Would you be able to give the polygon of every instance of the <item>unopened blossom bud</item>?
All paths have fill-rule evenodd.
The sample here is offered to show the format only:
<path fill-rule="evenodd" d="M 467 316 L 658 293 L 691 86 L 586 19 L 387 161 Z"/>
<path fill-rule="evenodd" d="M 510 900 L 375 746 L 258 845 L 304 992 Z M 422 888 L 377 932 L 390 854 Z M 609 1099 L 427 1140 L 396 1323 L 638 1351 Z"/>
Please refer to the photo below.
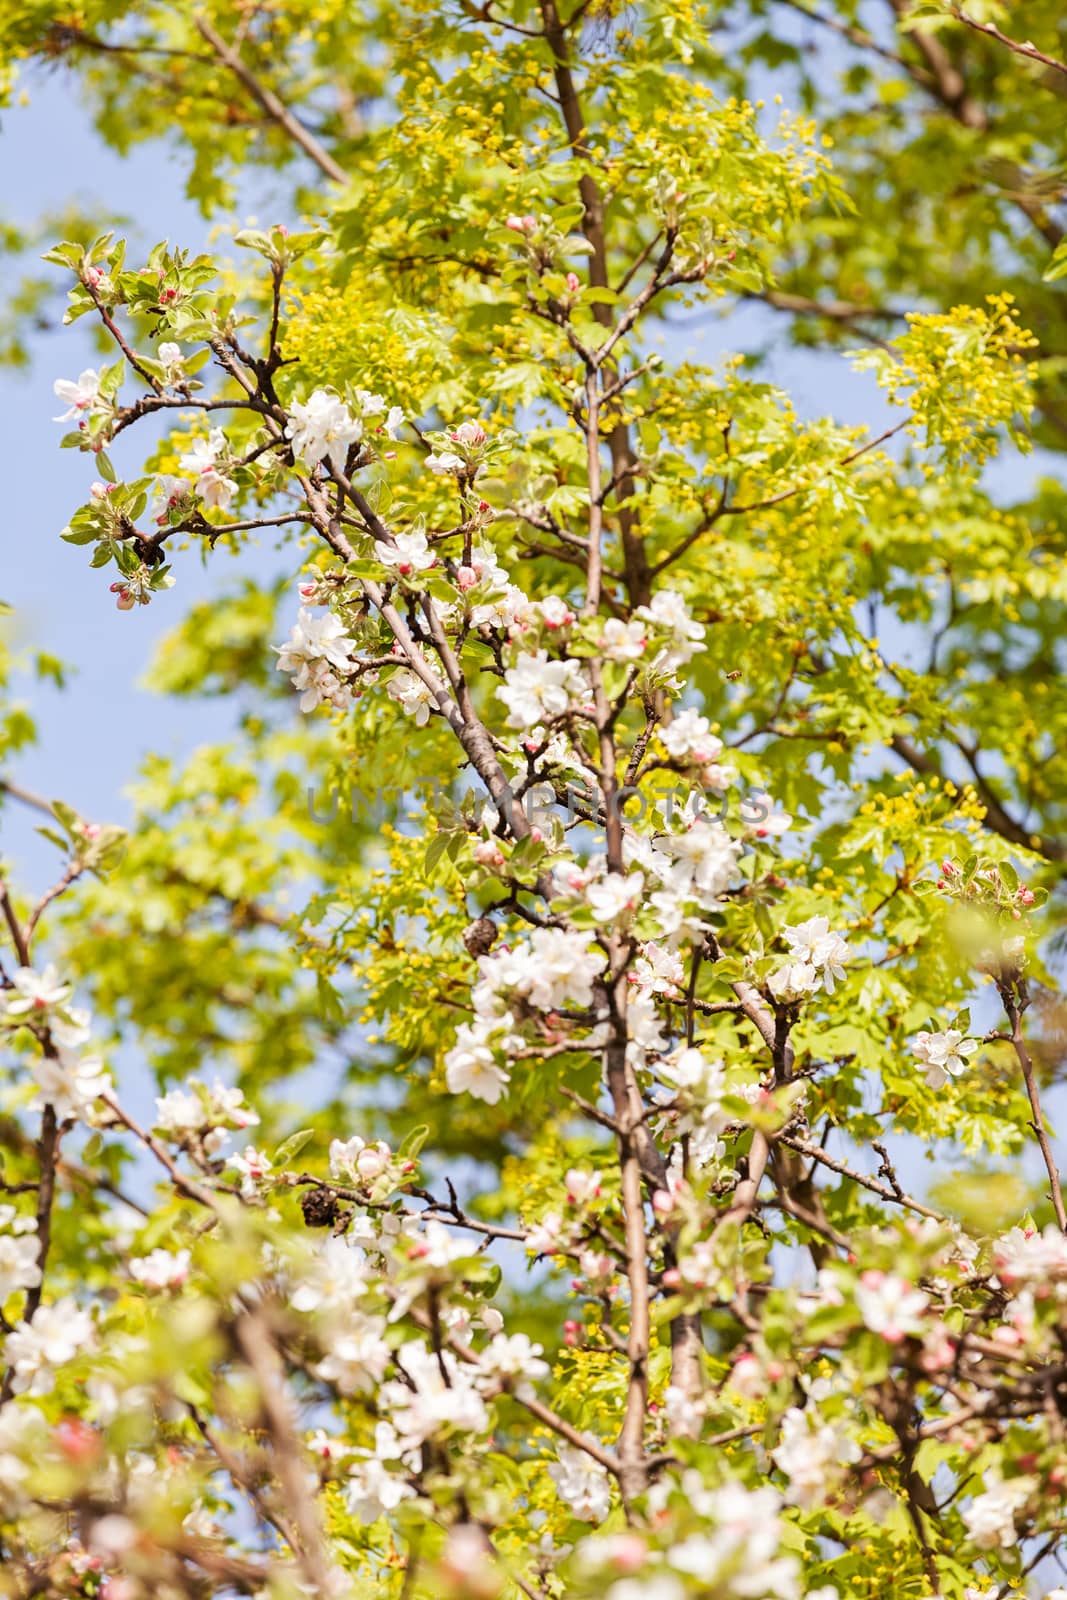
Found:
<path fill-rule="evenodd" d="M 372 1181 L 378 1177 L 385 1171 L 388 1164 L 388 1157 L 375 1147 L 369 1146 L 359 1152 L 355 1164 L 356 1170 L 365 1181 Z"/>
<path fill-rule="evenodd" d="M 461 566 L 457 571 L 456 579 L 459 590 L 466 591 L 475 586 L 478 580 L 478 575 L 474 568 L 469 566 Z"/>
<path fill-rule="evenodd" d="M 102 830 L 100 824 L 94 823 L 86 823 L 82 826 L 81 831 L 84 837 L 90 840 L 96 839 L 100 834 Z"/>
<path fill-rule="evenodd" d="M 473 848 L 473 858 L 479 865 L 497 867 L 503 865 L 504 861 L 503 854 L 497 845 L 491 841 L 481 841 Z"/>
<path fill-rule="evenodd" d="M 311 600 L 315 595 L 317 591 L 317 583 L 313 582 L 306 582 L 298 586 L 299 593 L 302 599 Z"/>
<path fill-rule="evenodd" d="M 118 598 L 116 602 L 117 608 L 123 611 L 128 611 L 134 608 L 135 602 L 134 598 L 128 589 L 124 588 L 119 591 Z"/>
<path fill-rule="evenodd" d="M 766 1390 L 766 1376 L 757 1357 L 747 1352 L 739 1356 L 733 1365 L 730 1378 L 730 1385 L 746 1398 L 753 1399 L 760 1397 Z"/>
<path fill-rule="evenodd" d="M 569 271 L 566 276 L 566 286 L 569 293 L 573 295 L 579 291 L 580 287 L 580 281 L 576 273 Z"/>
<path fill-rule="evenodd" d="M 1035 896 L 1033 891 L 1027 887 L 1024 887 L 1019 890 L 1017 898 L 1019 904 L 1025 907 L 1031 907 L 1035 902 Z"/>
<path fill-rule="evenodd" d="M 57 1424 L 54 1435 L 57 1444 L 62 1452 L 69 1460 L 81 1464 L 95 1459 L 101 1454 L 101 1441 L 98 1431 L 74 1416 L 64 1419 Z"/>
<path fill-rule="evenodd" d="M 581 1325 L 577 1322 L 573 1320 L 566 1320 L 563 1325 L 564 1331 L 564 1340 L 565 1344 L 572 1346 L 576 1343 L 580 1333 Z"/>
<path fill-rule="evenodd" d="M 674 1202 L 672 1195 L 666 1190 L 660 1189 L 653 1194 L 652 1201 L 653 1210 L 660 1216 L 666 1216 L 673 1210 Z"/>

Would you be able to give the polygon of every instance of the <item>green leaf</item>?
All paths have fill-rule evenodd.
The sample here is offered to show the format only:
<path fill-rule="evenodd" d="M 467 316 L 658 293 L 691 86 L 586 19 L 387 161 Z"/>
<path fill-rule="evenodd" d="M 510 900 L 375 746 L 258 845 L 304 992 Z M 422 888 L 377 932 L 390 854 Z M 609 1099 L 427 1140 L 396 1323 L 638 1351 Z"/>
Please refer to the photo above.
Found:
<path fill-rule="evenodd" d="M 272 1158 L 273 1164 L 276 1168 L 286 1167 L 316 1136 L 315 1129 L 303 1129 L 291 1135 L 278 1146 Z"/>

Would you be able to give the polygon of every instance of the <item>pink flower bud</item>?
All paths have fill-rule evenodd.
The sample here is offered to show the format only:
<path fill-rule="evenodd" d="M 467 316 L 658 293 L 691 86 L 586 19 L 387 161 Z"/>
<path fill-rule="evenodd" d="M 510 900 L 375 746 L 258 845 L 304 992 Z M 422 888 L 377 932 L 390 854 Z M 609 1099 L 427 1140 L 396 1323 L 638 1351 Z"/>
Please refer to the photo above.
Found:
<path fill-rule="evenodd" d="M 1033 891 L 1027 887 L 1023 887 L 1019 891 L 1017 896 L 1019 904 L 1025 907 L 1031 907 L 1035 902 L 1035 896 Z"/>
<path fill-rule="evenodd" d="M 475 846 L 473 852 L 473 859 L 480 865 L 494 867 L 498 867 L 504 864 L 504 857 L 498 845 L 491 841 L 480 841 Z"/>
<path fill-rule="evenodd" d="M 127 611 L 133 609 L 135 602 L 134 598 L 127 589 L 122 589 L 119 593 L 116 603 L 118 610 Z"/>
<path fill-rule="evenodd" d="M 572 271 L 567 273 L 566 278 L 566 285 L 567 289 L 570 294 L 577 294 L 580 288 L 580 281 L 576 273 Z"/>
<path fill-rule="evenodd" d="M 397 569 L 400 575 L 405 577 L 410 575 L 413 570 L 412 564 L 408 562 L 400 562 Z"/>
<path fill-rule="evenodd" d="M 475 586 L 478 581 L 478 575 L 474 568 L 469 566 L 462 566 L 458 569 L 456 578 L 457 584 L 461 591 L 466 591 Z"/>
<path fill-rule="evenodd" d="M 299 585 L 298 591 L 301 597 L 306 600 L 312 599 L 317 591 L 317 583 L 313 582 L 307 582 Z"/>

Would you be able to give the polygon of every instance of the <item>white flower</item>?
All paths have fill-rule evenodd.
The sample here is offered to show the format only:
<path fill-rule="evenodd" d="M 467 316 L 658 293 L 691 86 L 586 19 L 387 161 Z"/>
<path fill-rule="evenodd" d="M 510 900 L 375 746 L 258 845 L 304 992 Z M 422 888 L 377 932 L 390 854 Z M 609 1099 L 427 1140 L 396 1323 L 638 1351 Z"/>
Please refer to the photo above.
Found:
<path fill-rule="evenodd" d="M 865 1325 L 891 1343 L 897 1343 L 910 1335 L 923 1333 L 923 1316 L 929 1305 L 928 1296 L 901 1277 L 877 1271 L 867 1271 L 861 1277 L 855 1289 L 856 1302 Z"/>
<path fill-rule="evenodd" d="M 461 471 L 464 467 L 464 460 L 454 452 L 443 451 L 439 453 L 430 453 L 426 458 L 424 464 L 427 470 L 438 474 L 442 474 Z"/>
<path fill-rule="evenodd" d="M 573 661 L 550 659 L 544 650 L 519 656 L 515 666 L 506 671 L 505 684 L 496 690 L 496 695 L 508 706 L 507 726 L 526 730 L 563 714 L 575 703 L 587 699 L 588 688 L 578 664 Z"/>
<path fill-rule="evenodd" d="M 607 1471 L 584 1451 L 575 1446 L 564 1444 L 558 1447 L 558 1461 L 548 1467 L 548 1472 L 556 1486 L 559 1496 L 569 1507 L 573 1516 L 580 1520 L 599 1523 L 605 1519 L 611 1507 L 611 1484 Z"/>
<path fill-rule="evenodd" d="M 0 1234 L 0 1306 L 13 1293 L 22 1289 L 34 1288 L 40 1284 L 42 1276 L 38 1260 L 39 1246 L 34 1218 L 20 1218 L 12 1207 L 4 1206 L 0 1208 L 0 1226 L 13 1228 L 13 1232 Z"/>
<path fill-rule="evenodd" d="M 702 646 L 706 631 L 703 625 L 693 620 L 681 596 L 671 590 L 660 590 L 648 605 L 637 608 L 635 616 L 649 623 L 658 631 L 666 633 L 667 642 L 657 655 L 654 666 L 669 671 L 687 663 Z"/>
<path fill-rule="evenodd" d="M 931 1088 L 939 1089 L 948 1082 L 950 1077 L 957 1077 L 963 1073 L 967 1065 L 966 1058 L 974 1053 L 979 1047 L 979 1040 L 965 1037 L 959 1030 L 951 1029 L 941 1032 L 921 1032 L 917 1035 L 912 1048 L 919 1061 L 927 1068 L 926 1081 Z"/>
<path fill-rule="evenodd" d="M 293 687 L 301 691 L 300 710 L 308 713 L 325 700 L 336 704 L 339 697 L 344 698 L 346 690 L 344 679 L 355 668 L 352 654 L 357 648 L 355 640 L 346 634 L 342 622 L 331 612 L 327 611 L 317 617 L 309 610 L 301 608 L 288 640 L 281 647 L 273 647 L 279 656 L 275 669 L 292 674 Z"/>
<path fill-rule="evenodd" d="M 230 1156 L 227 1164 L 241 1175 L 241 1193 L 246 1199 L 256 1196 L 258 1185 L 267 1178 L 272 1168 L 272 1163 L 265 1153 L 258 1151 L 253 1145 L 247 1145 L 242 1155 Z"/>
<path fill-rule="evenodd" d="M 66 421 L 79 417 L 80 413 L 92 409 L 98 400 L 100 379 L 98 372 L 93 369 L 85 369 L 76 381 L 60 379 L 54 382 L 53 390 L 57 398 L 68 406 L 69 410 L 53 420 Z"/>
<path fill-rule="evenodd" d="M 995 1270 L 1002 1283 L 1009 1288 L 1021 1283 L 1032 1282 L 1038 1283 L 1067 1278 L 1067 1239 L 1054 1223 L 1049 1223 L 1042 1234 L 1033 1229 L 1014 1228 L 993 1243 L 993 1255 Z"/>
<path fill-rule="evenodd" d="M 681 834 L 665 836 L 662 847 L 676 860 L 676 875 L 665 885 L 666 895 L 660 890 L 660 900 L 653 896 L 653 902 L 667 910 L 664 900 L 671 890 L 684 897 L 692 897 L 705 907 L 715 904 L 733 878 L 741 851 L 741 843 L 731 838 L 721 823 L 697 816 Z"/>
<path fill-rule="evenodd" d="M 631 980 L 640 991 L 650 994 L 660 994 L 675 998 L 680 992 L 685 980 L 685 967 L 681 956 L 677 951 L 650 941 L 641 947 L 641 956 L 635 964 L 630 975 Z"/>
<path fill-rule="evenodd" d="M 237 484 L 217 469 L 217 458 L 226 451 L 226 440 L 222 428 L 213 428 L 207 440 L 201 438 L 194 441 L 190 451 L 180 457 L 179 464 L 181 468 L 197 474 L 196 492 L 206 507 L 227 510 L 237 490 Z"/>
<path fill-rule="evenodd" d="M 984 1493 L 975 1497 L 971 1504 L 962 1511 L 962 1518 L 975 1545 L 981 1549 L 1011 1549 L 1019 1542 L 1015 1522 L 1015 1514 L 1026 1502 L 1035 1487 L 1033 1478 L 1022 1477 L 995 1483 Z"/>
<path fill-rule="evenodd" d="M 540 1221 L 529 1228 L 526 1235 L 525 1248 L 529 1253 L 537 1255 L 555 1254 L 563 1248 L 564 1222 L 557 1212 L 548 1212 Z"/>
<path fill-rule="evenodd" d="M 782 931 L 795 961 L 809 964 L 819 970 L 823 986 L 828 994 L 833 994 L 835 979 L 841 981 L 845 978 L 844 967 L 850 956 L 849 947 L 841 936 L 830 930 L 828 917 L 820 915 L 794 926 L 785 925 Z"/>
<path fill-rule="evenodd" d="M 362 1252 L 352 1249 L 343 1238 L 329 1237 L 306 1264 L 290 1295 L 290 1302 L 294 1310 L 304 1313 L 316 1312 L 324 1308 L 345 1323 L 351 1313 L 367 1293 L 366 1263 Z"/>
<path fill-rule="evenodd" d="M 490 1105 L 498 1104 L 510 1080 L 508 1072 L 497 1064 L 493 1051 L 486 1043 L 477 1025 L 461 1024 L 457 1032 L 456 1042 L 444 1059 L 447 1087 L 452 1094 L 467 1093 Z"/>
<path fill-rule="evenodd" d="M 665 1083 L 674 1088 L 681 1112 L 675 1124 L 675 1130 L 680 1133 L 703 1130 L 710 1135 L 717 1135 L 725 1127 L 727 1119 L 722 1110 L 722 1102 L 727 1088 L 725 1072 L 721 1061 L 707 1059 L 699 1049 L 689 1047 L 678 1050 L 669 1060 L 661 1062 L 658 1070 Z"/>
<path fill-rule="evenodd" d="M 778 837 L 789 831 L 793 820 L 791 814 L 777 809 L 771 796 L 765 792 L 757 792 L 741 801 L 740 814 L 748 832 L 758 838 Z"/>
<path fill-rule="evenodd" d="M 774 999 L 782 1003 L 794 1002 L 811 994 L 821 987 L 820 975 L 816 968 L 808 962 L 796 961 L 787 963 L 767 977 L 767 987 Z"/>
<path fill-rule="evenodd" d="M 344 1491 L 345 1504 L 350 1513 L 360 1522 L 369 1524 L 392 1512 L 405 1500 L 414 1496 L 415 1490 L 400 1474 L 391 1471 L 378 1459 L 372 1458 L 354 1466 Z"/>
<path fill-rule="evenodd" d="M 436 559 L 422 531 L 396 534 L 392 545 L 379 541 L 374 542 L 376 557 L 385 566 L 396 569 L 400 576 L 406 577 L 412 573 L 428 569 L 434 565 Z"/>
<path fill-rule="evenodd" d="M 501 1332 L 496 1334 L 479 1356 L 479 1369 L 486 1377 L 505 1380 L 510 1388 L 521 1397 L 529 1397 L 532 1384 L 548 1377 L 550 1372 L 549 1364 L 541 1359 L 543 1346 L 532 1343 L 527 1335 L 520 1333 L 509 1336 Z"/>
<path fill-rule="evenodd" d="M 545 1011 L 571 1005 L 584 1008 L 592 1003 L 594 981 L 606 964 L 605 953 L 593 946 L 591 935 L 557 928 L 540 927 L 535 929 L 529 942 L 506 952 L 480 957 L 479 964 L 483 979 L 472 994 L 476 1010 L 500 1014 L 500 994 L 510 992 L 528 1000 L 532 1006 Z"/>
<path fill-rule="evenodd" d="M 385 1384 L 380 1391 L 380 1402 L 392 1413 L 391 1420 L 404 1450 L 417 1448 L 430 1438 L 459 1433 L 483 1433 L 489 1429 L 489 1416 L 481 1396 L 473 1385 L 475 1369 L 458 1361 L 451 1351 L 445 1350 L 438 1354 L 415 1340 L 401 1346 L 396 1357 L 398 1365 L 414 1387 L 399 1381 Z"/>
<path fill-rule="evenodd" d="M 436 706 L 436 699 L 432 691 L 419 675 L 405 667 L 392 674 L 387 685 L 387 691 L 391 698 L 397 701 L 407 715 L 413 716 L 417 727 L 425 726 L 429 719 L 431 707 Z"/>
<path fill-rule="evenodd" d="M 385 1171 L 392 1156 L 392 1151 L 389 1145 L 383 1141 L 370 1144 L 356 1134 L 347 1141 L 332 1140 L 329 1151 L 330 1175 L 335 1178 L 357 1178 L 371 1183 Z"/>
<path fill-rule="evenodd" d="M 390 1350 L 383 1337 L 386 1329 L 384 1317 L 368 1317 L 356 1312 L 347 1317 L 343 1328 L 331 1341 L 324 1359 L 314 1369 L 318 1376 L 337 1385 L 343 1394 L 372 1393 L 383 1378 L 390 1359 Z"/>
<path fill-rule="evenodd" d="M 340 398 L 322 389 L 316 389 L 305 403 L 295 402 L 292 406 L 292 418 L 286 427 L 286 437 L 291 441 L 294 453 L 312 467 L 327 458 L 335 471 L 343 471 L 349 446 L 359 442 L 363 433 L 363 420 L 353 418 Z"/>
<path fill-rule="evenodd" d="M 485 443 L 487 436 L 485 428 L 480 421 L 467 420 L 449 432 L 449 436 L 453 441 L 468 447 L 478 447 Z"/>
<path fill-rule="evenodd" d="M 32 1105 L 52 1105 L 60 1119 L 81 1117 L 101 1094 L 112 1087 L 109 1076 L 100 1059 L 93 1056 L 80 1057 L 61 1049 L 57 1054 L 37 1057 L 30 1065 L 38 1090 Z"/>
<path fill-rule="evenodd" d="M 575 613 L 565 599 L 555 595 L 550 595 L 534 603 L 548 631 L 556 631 L 575 622 Z"/>
<path fill-rule="evenodd" d="M 599 1171 L 573 1168 L 565 1173 L 565 1183 L 568 1202 L 576 1206 L 583 1206 L 600 1197 L 602 1181 Z"/>
<path fill-rule="evenodd" d="M 678 1578 L 668 1573 L 660 1572 L 641 1576 L 640 1578 L 625 1578 L 615 1582 L 607 1592 L 606 1600 L 685 1600 L 685 1589 Z"/>
<path fill-rule="evenodd" d="M 68 1298 L 51 1305 L 38 1307 L 29 1323 L 20 1323 L 4 1341 L 4 1358 L 12 1372 L 13 1392 L 37 1396 L 50 1393 L 54 1385 L 54 1369 L 70 1361 L 92 1342 L 92 1322 L 89 1315 Z"/>
<path fill-rule="evenodd" d="M 627 875 L 613 872 L 590 884 L 586 892 L 586 898 L 595 920 L 599 922 L 614 923 L 631 914 L 639 903 L 644 882 L 643 873 L 634 872 Z"/>
<path fill-rule="evenodd" d="M 787 1499 L 791 1503 L 807 1510 L 821 1502 L 836 1477 L 838 1466 L 858 1460 L 861 1453 L 855 1443 L 839 1430 L 823 1422 L 818 1413 L 793 1407 L 787 1410 L 782 1419 L 779 1444 L 771 1454 L 773 1460 L 790 1480 Z"/>
<path fill-rule="evenodd" d="M 709 720 L 692 709 L 685 709 L 676 714 L 671 723 L 660 729 L 660 737 L 670 756 L 678 760 L 688 759 L 701 766 L 716 761 L 723 748 L 722 740 L 710 732 Z"/>
<path fill-rule="evenodd" d="M 183 355 L 180 345 L 175 342 L 165 341 L 158 346 L 158 360 L 165 370 L 168 379 L 172 380 L 181 375 L 183 363 Z"/>
<path fill-rule="evenodd" d="M 633 662 L 640 659 L 647 645 L 646 630 L 640 620 L 636 619 L 626 622 L 617 618 L 608 618 L 602 625 L 600 648 L 607 659 L 618 662 Z"/>
<path fill-rule="evenodd" d="M 173 1253 L 161 1248 L 156 1248 L 145 1257 L 132 1258 L 129 1265 L 130 1275 L 149 1289 L 160 1290 L 179 1287 L 188 1280 L 191 1258 L 189 1249 L 183 1249 Z"/>
<path fill-rule="evenodd" d="M 397 438 L 398 431 L 405 421 L 405 415 L 401 407 L 393 405 L 388 411 L 383 426 L 388 437 L 395 442 Z"/>
<path fill-rule="evenodd" d="M 40 974 L 28 967 L 19 967 L 11 977 L 16 997 L 6 999 L 5 1009 L 8 1019 L 48 1020 L 47 1013 L 58 1007 L 64 1006 L 71 993 L 70 986 L 61 980 L 54 965 L 49 963 Z"/>

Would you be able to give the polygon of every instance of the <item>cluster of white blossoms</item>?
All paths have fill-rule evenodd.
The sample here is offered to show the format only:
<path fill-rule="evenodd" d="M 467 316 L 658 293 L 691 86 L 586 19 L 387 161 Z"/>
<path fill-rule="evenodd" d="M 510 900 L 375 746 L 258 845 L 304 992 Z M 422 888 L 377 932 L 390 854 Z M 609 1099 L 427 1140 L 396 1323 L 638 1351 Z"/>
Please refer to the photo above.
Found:
<path fill-rule="evenodd" d="M 898 1275 L 872 1270 L 863 1273 L 855 1287 L 855 1299 L 865 1325 L 890 1343 L 898 1343 L 907 1337 L 921 1334 L 924 1329 L 924 1316 L 929 1307 L 929 1296 Z"/>
<path fill-rule="evenodd" d="M 187 1282 L 191 1268 L 191 1253 L 187 1248 L 172 1252 L 158 1246 L 145 1257 L 134 1257 L 129 1264 L 130 1276 L 148 1290 L 159 1291 L 180 1288 Z"/>
<path fill-rule="evenodd" d="M 845 940 L 831 929 L 827 916 L 817 915 L 800 924 L 784 926 L 781 931 L 790 951 L 790 960 L 770 975 L 766 984 L 773 997 L 784 1004 L 807 997 L 821 988 L 833 995 L 836 983 L 845 979 L 844 967 L 850 957 L 850 950 Z"/>
<path fill-rule="evenodd" d="M 222 428 L 213 428 L 206 440 L 201 438 L 194 441 L 189 451 L 179 458 L 179 467 L 195 475 L 195 492 L 206 508 L 228 511 L 238 490 L 237 481 L 226 475 L 225 466 L 220 464 L 228 458 L 228 444 Z"/>
<path fill-rule="evenodd" d="M 593 1003 L 593 985 L 606 966 L 606 954 L 594 944 L 592 934 L 548 926 L 535 928 L 528 941 L 479 957 L 480 980 L 471 993 L 475 1014 L 501 1018 L 519 1001 L 538 1011 L 549 1012 L 568 1007 L 584 1010 Z"/>
<path fill-rule="evenodd" d="M 363 441 L 370 423 L 394 441 L 405 418 L 399 406 L 390 407 L 383 396 L 358 388 L 353 397 L 354 413 L 337 394 L 324 389 L 316 389 L 305 402 L 294 401 L 290 406 L 291 420 L 286 427 L 286 436 L 291 442 L 294 454 L 302 459 L 308 467 L 315 467 L 325 459 L 336 472 L 343 472 L 349 449 Z"/>
<path fill-rule="evenodd" d="M 701 1172 L 723 1156 L 724 1149 L 719 1137 L 730 1120 L 722 1105 L 728 1090 L 726 1073 L 722 1061 L 710 1060 L 696 1047 L 680 1047 L 657 1064 L 657 1074 L 667 1088 L 672 1111 L 664 1124 L 675 1141 L 687 1135 L 689 1161 L 694 1171 Z"/>
<path fill-rule="evenodd" d="M 218 1156 L 227 1144 L 231 1131 L 244 1129 L 259 1124 L 259 1115 L 246 1103 L 241 1089 L 225 1085 L 218 1078 L 209 1089 L 197 1078 L 189 1078 L 183 1088 L 172 1090 L 157 1098 L 154 1125 L 157 1132 L 178 1143 L 194 1142 L 209 1157 Z"/>
<path fill-rule="evenodd" d="M 41 1396 L 51 1392 L 55 1383 L 56 1371 L 92 1347 L 94 1338 L 92 1317 L 71 1299 L 64 1299 L 50 1305 L 37 1307 L 29 1322 L 21 1322 L 3 1341 L 3 1358 L 11 1371 L 11 1385 L 14 1393 Z"/>
<path fill-rule="evenodd" d="M 517 663 L 506 671 L 505 683 L 495 692 L 508 708 L 507 727 L 528 730 L 542 723 L 548 723 L 589 703 L 590 689 L 580 665 L 574 660 L 551 658 L 544 649 L 518 656 Z"/>
<path fill-rule="evenodd" d="M 787 1501 L 806 1510 L 824 1502 L 844 1468 L 860 1459 L 861 1450 L 842 1428 L 826 1422 L 814 1407 L 791 1407 L 781 1418 L 779 1442 L 770 1457 L 789 1480 Z"/>
<path fill-rule="evenodd" d="M 60 1120 L 90 1118 L 95 1104 L 112 1083 L 100 1059 L 78 1052 L 90 1037 L 90 1016 L 86 1010 L 70 1005 L 71 986 L 60 978 L 54 965 L 49 964 L 40 972 L 28 967 L 19 967 L 12 976 L 12 985 L 3 996 L 0 1027 L 13 1031 L 23 1026 L 34 1031 L 41 1048 L 29 1055 L 28 1066 L 38 1089 L 32 1106 L 51 1106 Z"/>
<path fill-rule="evenodd" d="M 429 683 L 415 671 L 407 667 L 401 667 L 390 675 L 387 686 L 390 697 L 396 700 L 406 714 L 414 719 L 416 727 L 425 726 L 436 703 L 436 697 Z"/>
<path fill-rule="evenodd" d="M 282 645 L 274 648 L 279 657 L 275 669 L 291 674 L 294 687 L 301 692 L 300 709 L 307 714 L 327 702 L 337 710 L 348 709 L 352 704 L 351 676 L 356 665 L 353 655 L 357 648 L 356 641 L 345 633 L 344 626 L 334 613 L 327 611 L 318 617 L 302 606 L 288 640 Z"/>
<path fill-rule="evenodd" d="M 601 1524 L 611 1508 L 611 1483 L 607 1471 L 585 1451 L 575 1446 L 564 1444 L 558 1448 L 556 1461 L 548 1466 L 548 1472 L 554 1483 L 559 1496 L 567 1505 L 572 1515 L 579 1520 Z"/>
<path fill-rule="evenodd" d="M 985 1550 L 1010 1549 L 1019 1543 L 1019 1535 L 1016 1524 L 1017 1515 L 1034 1493 L 1036 1485 L 1035 1479 L 1024 1476 L 995 1482 L 963 1508 L 962 1516 L 970 1537 L 977 1547 Z"/>
<path fill-rule="evenodd" d="M 461 1024 L 453 1047 L 445 1056 L 446 1079 L 451 1093 L 465 1092 L 492 1105 L 498 1102 L 510 1078 L 501 1060 L 524 1044 L 519 1021 L 520 1009 L 549 1013 L 565 1008 L 587 1009 L 592 1003 L 594 982 L 606 966 L 606 957 L 587 933 L 551 927 L 535 927 L 529 941 L 478 958 L 480 978 L 471 995 L 475 1015 L 472 1022 Z"/>
<path fill-rule="evenodd" d="M 920 1063 L 926 1067 L 926 1083 L 933 1089 L 942 1088 L 951 1078 L 958 1077 L 966 1070 L 967 1060 L 979 1047 L 979 1041 L 965 1036 L 959 1030 L 951 1029 L 941 1032 L 920 1032 L 913 1043 L 913 1051 Z"/>
<path fill-rule="evenodd" d="M 1067 1237 L 1051 1221 L 1042 1232 L 1032 1228 L 1015 1227 L 995 1241 L 993 1247 L 993 1263 L 1000 1282 L 1009 1288 L 1019 1284 L 1057 1285 L 1067 1282 Z"/>
<path fill-rule="evenodd" d="M 42 1277 L 39 1261 L 39 1243 L 35 1218 L 18 1213 L 12 1205 L 0 1205 L 0 1305 L 4 1304 L 10 1295 L 17 1291 L 37 1287 L 41 1282 Z"/>
<path fill-rule="evenodd" d="M 653 1486 L 648 1498 L 653 1521 L 679 1507 L 706 1526 L 687 1534 L 660 1555 L 644 1550 L 641 1535 L 616 1535 L 629 1546 L 621 1563 L 610 1539 L 590 1540 L 581 1552 L 591 1570 L 621 1566 L 634 1575 L 619 1580 L 607 1590 L 607 1600 L 683 1600 L 695 1592 L 690 1586 L 695 1579 L 703 1593 L 714 1594 L 717 1600 L 802 1600 L 802 1573 L 795 1555 L 780 1553 L 787 1530 L 780 1515 L 782 1500 L 771 1487 L 751 1489 L 737 1482 L 710 1489 L 699 1472 L 689 1469 L 678 1479 L 665 1478 Z M 840 1600 L 833 1586 L 807 1592 L 807 1600 Z"/>

